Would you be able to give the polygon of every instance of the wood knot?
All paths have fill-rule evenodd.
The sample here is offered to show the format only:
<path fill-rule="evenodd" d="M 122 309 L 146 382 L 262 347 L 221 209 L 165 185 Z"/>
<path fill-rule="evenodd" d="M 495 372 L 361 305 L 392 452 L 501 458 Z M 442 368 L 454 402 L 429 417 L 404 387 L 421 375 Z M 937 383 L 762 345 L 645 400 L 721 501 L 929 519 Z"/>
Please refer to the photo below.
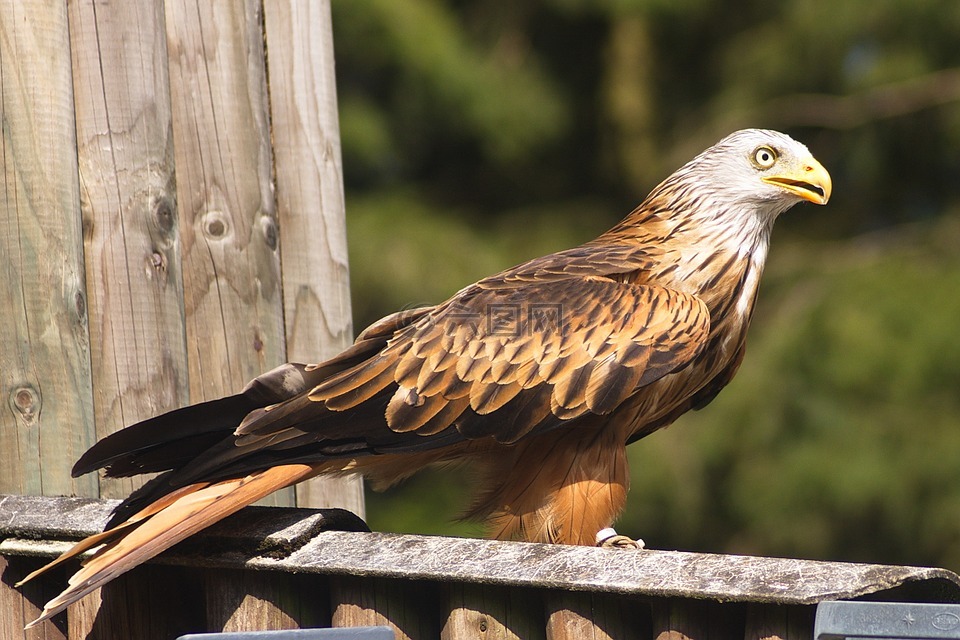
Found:
<path fill-rule="evenodd" d="M 227 217 L 220 211 L 208 211 L 202 218 L 202 231 L 207 238 L 213 240 L 221 240 L 228 234 L 229 226 Z"/>
<path fill-rule="evenodd" d="M 82 292 L 78 291 L 75 295 L 75 308 L 79 321 L 82 323 L 86 321 L 86 305 L 85 298 Z"/>
<path fill-rule="evenodd" d="M 176 219 L 173 205 L 167 197 L 159 197 L 154 203 L 154 215 L 159 228 L 167 234 L 174 230 Z"/>
<path fill-rule="evenodd" d="M 266 245 L 272 250 L 276 250 L 278 243 L 278 233 L 276 221 L 271 217 L 263 214 L 260 218 L 260 226 Z"/>
<path fill-rule="evenodd" d="M 10 396 L 10 402 L 11 406 L 28 424 L 33 423 L 40 409 L 40 396 L 36 389 L 29 385 L 22 385 L 13 389 Z"/>
<path fill-rule="evenodd" d="M 156 271 L 163 272 L 166 270 L 167 261 L 165 255 L 159 251 L 155 250 L 149 254 L 148 259 L 149 267 Z"/>

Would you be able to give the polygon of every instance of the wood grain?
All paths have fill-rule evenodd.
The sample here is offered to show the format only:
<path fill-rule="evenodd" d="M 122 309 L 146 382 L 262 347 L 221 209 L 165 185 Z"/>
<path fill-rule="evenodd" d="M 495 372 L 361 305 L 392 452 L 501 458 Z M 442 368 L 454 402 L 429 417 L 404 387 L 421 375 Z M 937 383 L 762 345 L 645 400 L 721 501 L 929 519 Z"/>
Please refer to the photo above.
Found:
<path fill-rule="evenodd" d="M 30 630 L 23 630 L 24 625 L 38 616 L 45 601 L 56 594 L 51 580 L 27 584 L 20 588 L 14 587 L 15 583 L 40 566 L 41 562 L 35 558 L 12 557 L 0 556 L 0 638 L 11 640 L 22 638 L 24 640 L 60 640 L 67 637 L 63 627 L 62 617 L 49 620 Z M 66 579 L 63 571 L 56 570 L 55 577 L 61 580 Z"/>
<path fill-rule="evenodd" d="M 651 624 L 649 606 L 640 600 L 606 596 L 602 598 L 599 594 L 567 591 L 552 591 L 545 597 L 546 627 L 546 640 L 624 640 L 634 638 L 651 638 Z"/>
<path fill-rule="evenodd" d="M 126 574 L 68 608 L 68 640 L 123 640 L 135 638 L 139 640 L 166 640 L 187 633 L 205 630 L 203 616 L 203 595 L 197 570 L 181 567 L 143 565 Z"/>
<path fill-rule="evenodd" d="M 333 356 L 352 342 L 352 328 L 342 171 L 330 8 L 328 0 L 306 3 L 288 0 L 265 3 L 264 13 L 277 192 L 287 359 L 296 362 L 318 362 Z M 316 478 L 297 487 L 298 506 L 346 508 L 364 517 L 363 487 L 360 478 Z"/>
<path fill-rule="evenodd" d="M 439 631 L 437 622 L 431 614 L 436 614 L 435 607 L 438 597 L 428 584 L 364 577 L 340 576 L 331 579 L 331 595 L 332 627 L 388 626 L 393 629 L 397 640 L 413 640 L 438 637 Z"/>
<path fill-rule="evenodd" d="M 448 607 L 450 612 L 440 633 L 441 640 L 465 640 L 469 639 L 510 640 L 544 638 L 544 622 L 540 610 L 539 601 L 528 592 L 516 590 L 509 590 L 488 585 L 454 584 L 448 589 Z"/>
<path fill-rule="evenodd" d="M 161 1 L 126 3 L 80 0 L 69 4 L 79 163 L 88 297 L 96 431 L 98 440 L 125 426 L 189 403 L 180 249 L 163 5 Z M 101 479 L 101 494 L 105 497 L 124 497 L 146 480 L 141 478 Z"/>
<path fill-rule="evenodd" d="M 734 637 L 742 637 L 744 626 L 744 606 L 737 604 L 722 605 L 713 601 L 668 599 L 655 602 L 652 607 L 652 637 L 656 640 L 724 640 Z"/>
<path fill-rule="evenodd" d="M 960 602 L 960 576 L 944 569 L 648 550 L 636 552 L 558 545 L 328 530 L 317 532 L 340 516 L 310 509 L 244 509 L 129 574 L 131 580 L 154 586 L 137 605 L 193 621 L 197 612 L 182 602 L 205 603 L 207 621 L 226 626 L 249 590 L 257 600 L 268 600 L 299 624 L 325 625 L 330 618 L 335 626 L 391 625 L 406 638 L 436 638 L 450 615 L 451 604 L 488 615 L 523 636 L 509 621 L 525 614 L 542 625 L 530 635 L 541 636 L 545 616 L 547 634 L 561 634 L 559 623 L 564 620 L 572 632 L 597 633 L 585 625 L 587 620 L 609 637 L 646 638 L 810 638 L 815 605 L 822 600 L 866 599 L 895 602 L 906 594 L 920 602 Z M 100 530 L 116 502 L 79 498 L 0 495 L 0 566 L 0 605 L 0 631 L 39 612 L 39 605 L 62 587 L 70 567 L 59 568 L 27 585 L 23 603 L 12 584 L 77 539 Z M 140 572 L 144 568 L 172 570 L 162 581 L 159 573 Z"/>
<path fill-rule="evenodd" d="M 352 532 L 355 522 L 345 521 L 342 513 L 308 509 L 273 509 L 247 508 L 190 538 L 204 549 L 202 556 L 182 554 L 186 541 L 161 556 L 171 562 L 308 574 L 368 576 L 415 584 L 449 582 L 496 584 L 504 587 L 597 592 L 647 600 L 722 601 L 724 605 L 759 603 L 808 606 L 826 599 L 889 599 L 899 592 L 909 590 L 911 597 L 933 601 L 960 601 L 960 576 L 947 569 L 654 550 L 638 552 L 574 546 L 432 536 Z M 55 556 L 64 550 L 62 539 L 76 540 L 100 531 L 117 502 L 80 498 L 0 495 L 0 553 Z M 325 523 L 345 525 L 349 530 L 330 530 Z M 30 541 L 27 552 L 12 543 Z"/>
<path fill-rule="evenodd" d="M 93 442 L 94 426 L 80 219 L 70 56 L 66 4 L 61 2 L 3 0 L 0 4 L 0 99 L 2 103 L 2 180 L 0 184 L 0 318 L 0 443 L 0 491 L 33 494 L 61 494 L 97 495 L 96 477 L 70 479 L 71 463 Z"/>
<path fill-rule="evenodd" d="M 263 15 L 260 2 L 216 4 L 189 1 L 126 3 L 79 0 L 71 3 L 0 0 L 0 84 L 3 113 L 3 190 L 0 205 L 0 254 L 5 258 L 0 301 L 9 310 L 0 321 L 0 383 L 8 403 L 0 414 L 0 492 L 123 496 L 143 480 L 105 480 L 99 488 L 95 474 L 73 482 L 68 475 L 73 462 L 93 440 L 139 420 L 182 405 L 235 392 L 250 378 L 286 360 L 284 304 L 288 311 L 291 358 L 318 361 L 336 353 L 350 341 L 351 330 L 340 155 L 328 3 L 271 5 L 270 37 L 275 48 L 277 135 L 285 232 L 278 225 L 269 119 Z M 175 601 L 179 593 L 165 569 L 141 568 L 69 609 L 70 637 L 144 637 L 165 626 L 146 603 Z M 240 600 L 207 598 L 226 628 L 288 625 L 275 577 L 246 575 L 227 590 Z M 357 482 L 338 481 L 305 490 L 304 502 L 343 505 L 362 514 L 362 486 Z M 39 611 L 36 589 L 21 593 L 3 584 L 3 629 L 17 629 Z M 58 624 L 48 623 L 34 631 L 49 637 L 64 636 Z M 286 235 L 285 270 L 280 269 L 281 232 Z M 293 491 L 267 502 L 291 503 Z M 52 596 L 53 582 L 46 581 L 42 599 Z M 280 279 L 291 279 L 284 299 Z"/>
<path fill-rule="evenodd" d="M 220 569 L 205 571 L 206 615 L 206 628 L 226 632 L 252 630 L 274 630 L 321 627 L 330 626 L 330 615 L 324 581 L 314 576 L 293 576 L 271 571 L 246 571 Z"/>
<path fill-rule="evenodd" d="M 813 637 L 813 624 L 815 616 L 815 609 L 813 605 L 802 606 L 794 605 L 759 604 L 752 603 L 747 605 L 747 609 L 744 636 L 745 640 L 800 640 Z"/>
<path fill-rule="evenodd" d="M 187 350 L 191 401 L 196 402 L 238 392 L 249 379 L 285 361 L 277 222 L 273 185 L 260 2 L 210 3 L 194 0 L 174 0 L 165 3 L 174 146 L 177 171 L 177 197 L 180 211 Z M 293 488 L 266 499 L 271 504 L 292 504 Z"/>

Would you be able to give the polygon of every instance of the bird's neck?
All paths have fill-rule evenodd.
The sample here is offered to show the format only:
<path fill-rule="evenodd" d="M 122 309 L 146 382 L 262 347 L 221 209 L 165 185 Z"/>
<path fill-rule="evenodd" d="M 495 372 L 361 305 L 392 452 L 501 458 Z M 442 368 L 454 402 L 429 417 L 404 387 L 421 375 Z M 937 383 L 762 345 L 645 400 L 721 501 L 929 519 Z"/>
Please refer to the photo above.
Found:
<path fill-rule="evenodd" d="M 766 259 L 774 217 L 745 212 L 740 215 L 703 215 L 697 218 L 690 215 L 689 211 L 710 211 L 713 207 L 684 207 L 677 209 L 661 206 L 653 208 L 638 209 L 612 231 L 621 239 L 656 247 L 659 259 L 647 277 L 648 281 L 699 296 L 713 313 L 733 311 L 742 319 L 749 319 Z"/>

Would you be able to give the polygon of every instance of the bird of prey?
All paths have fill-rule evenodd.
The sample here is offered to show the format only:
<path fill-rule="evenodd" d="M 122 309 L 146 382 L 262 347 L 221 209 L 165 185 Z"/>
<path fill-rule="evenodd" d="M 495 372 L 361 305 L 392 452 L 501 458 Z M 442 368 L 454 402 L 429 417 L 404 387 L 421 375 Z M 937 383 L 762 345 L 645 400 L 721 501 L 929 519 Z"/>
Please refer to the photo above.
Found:
<path fill-rule="evenodd" d="M 95 444 L 74 466 L 74 476 L 103 468 L 110 477 L 162 472 L 119 505 L 105 531 L 84 540 L 39 572 L 95 547 L 99 547 L 71 579 L 66 590 L 47 604 L 39 620 L 48 618 L 96 588 L 196 532 L 276 490 L 321 474 L 360 473 L 376 487 L 390 485 L 432 464 L 467 460 L 482 470 L 468 516 L 485 520 L 494 538 L 593 545 L 598 531 L 609 528 L 624 507 L 629 479 L 625 446 L 708 404 L 731 379 L 740 365 L 774 220 L 801 200 L 825 205 L 831 194 L 831 177 L 802 144 L 779 132 L 753 129 L 733 133 L 694 158 L 657 186 L 633 212 L 606 233 L 580 246 L 537 258 L 471 284 L 440 304 L 390 315 L 362 331 L 352 346 L 330 360 L 314 365 L 285 364 L 255 379 L 238 395 L 179 409 L 118 431 Z"/>

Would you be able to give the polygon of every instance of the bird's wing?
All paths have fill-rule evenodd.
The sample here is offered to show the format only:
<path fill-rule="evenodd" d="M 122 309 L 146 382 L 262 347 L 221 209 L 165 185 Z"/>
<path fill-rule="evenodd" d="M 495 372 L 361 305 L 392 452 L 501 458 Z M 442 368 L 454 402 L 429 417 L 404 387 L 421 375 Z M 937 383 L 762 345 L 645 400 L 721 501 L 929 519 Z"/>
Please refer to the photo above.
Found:
<path fill-rule="evenodd" d="M 98 442 L 76 463 L 74 475 L 105 467 L 111 476 L 170 470 L 133 493 L 116 511 L 112 526 L 176 487 L 237 477 L 278 465 L 295 463 L 318 464 L 331 459 L 435 449 L 489 436 L 504 444 L 566 424 L 588 414 L 606 415 L 643 386 L 687 364 L 703 346 L 710 326 L 709 311 L 698 297 L 653 284 L 636 284 L 651 269 L 652 257 L 635 246 L 606 243 L 602 248 L 587 245 L 533 260 L 467 287 L 441 305 L 394 314 L 370 326 L 344 353 L 319 365 L 285 365 L 255 379 L 241 394 L 172 412 L 124 429 Z"/>
<path fill-rule="evenodd" d="M 251 412 L 237 431 L 239 445 L 282 440 L 288 428 L 320 438 L 347 439 L 350 433 L 329 426 L 334 413 L 355 411 L 374 401 L 382 408 L 381 437 L 373 431 L 366 432 L 367 442 L 382 451 L 387 446 L 431 445 L 430 436 L 456 434 L 466 439 L 490 436 L 508 444 L 534 431 L 541 432 L 587 414 L 608 414 L 640 388 L 688 364 L 704 345 L 711 321 L 705 304 L 695 296 L 655 285 L 635 285 L 604 277 L 567 277 L 554 280 L 499 287 L 483 280 L 396 333 L 376 356 L 330 377 L 299 398 Z"/>

